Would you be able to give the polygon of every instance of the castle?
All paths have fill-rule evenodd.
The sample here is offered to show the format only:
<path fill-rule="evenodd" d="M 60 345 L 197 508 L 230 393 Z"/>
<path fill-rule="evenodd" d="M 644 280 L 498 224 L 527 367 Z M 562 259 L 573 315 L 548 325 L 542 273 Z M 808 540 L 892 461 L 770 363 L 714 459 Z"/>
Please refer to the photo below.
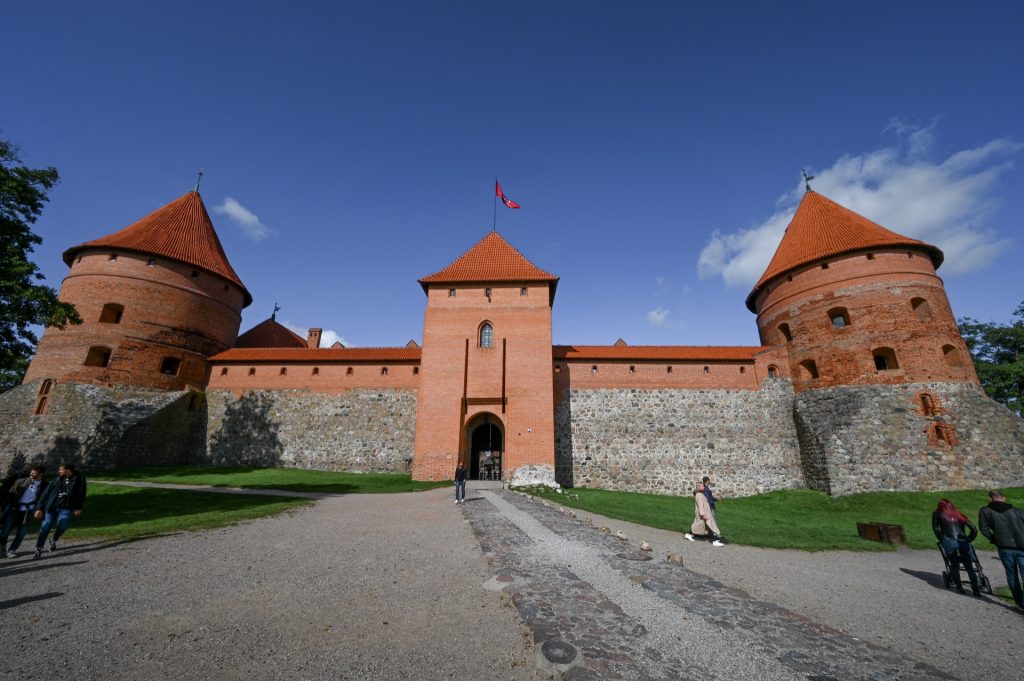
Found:
<path fill-rule="evenodd" d="M 126 465 L 198 463 L 278 465 L 335 470 L 411 472 L 415 480 L 448 479 L 460 459 L 475 477 L 682 494 L 709 471 L 728 494 L 744 495 L 798 486 L 842 494 L 864 491 L 1003 486 L 1024 480 L 1024 420 L 984 395 L 936 270 L 945 256 L 934 246 L 896 234 L 812 191 L 807 191 L 767 269 L 745 301 L 757 318 L 761 346 L 732 347 L 552 345 L 551 319 L 559 277 L 538 268 L 494 230 L 445 268 L 418 280 L 427 298 L 422 345 L 381 348 L 320 347 L 319 328 L 303 339 L 271 318 L 238 336 L 242 311 L 253 299 L 230 264 L 199 194 L 192 191 L 114 234 L 72 247 L 63 254 L 69 269 L 59 297 L 77 305 L 83 324 L 45 331 L 22 385 L 0 396 L 0 465 L 6 468 L 36 459 L 73 458 L 93 469 Z"/>

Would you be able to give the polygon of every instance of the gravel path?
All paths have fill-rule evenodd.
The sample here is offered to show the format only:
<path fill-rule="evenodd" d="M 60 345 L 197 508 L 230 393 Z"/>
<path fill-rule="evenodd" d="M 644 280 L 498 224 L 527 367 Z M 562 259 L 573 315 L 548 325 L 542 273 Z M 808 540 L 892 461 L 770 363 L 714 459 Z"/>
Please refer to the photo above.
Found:
<path fill-rule="evenodd" d="M 322 499 L 332 495 L 328 493 L 294 491 L 290 490 L 225 487 L 201 485 L 189 485 L 170 483 L 157 483 L 138 481 L 121 481 L 97 479 L 90 478 L 90 482 L 112 485 L 141 488 L 170 489 L 190 491 L 197 491 L 224 494 L 266 496 L 277 496 L 316 499 Z"/>
<path fill-rule="evenodd" d="M 0 652 L 4 679 L 261 679 L 536 679 L 536 650 L 503 595 L 480 587 L 489 578 L 478 546 L 459 507 L 452 506 L 448 489 L 409 494 L 332 496 L 300 510 L 224 528 L 123 543 L 80 543 L 37 561 L 26 558 L 0 561 Z"/>

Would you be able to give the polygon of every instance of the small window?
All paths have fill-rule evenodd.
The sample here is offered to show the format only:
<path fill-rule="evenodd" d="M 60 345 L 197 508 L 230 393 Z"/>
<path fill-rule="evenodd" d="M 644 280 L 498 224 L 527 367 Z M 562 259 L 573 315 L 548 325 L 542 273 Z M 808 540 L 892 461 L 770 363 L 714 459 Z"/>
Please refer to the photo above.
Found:
<path fill-rule="evenodd" d="M 932 318 L 932 315 L 928 301 L 924 298 L 916 297 L 911 300 L 912 308 L 917 319 L 924 321 Z"/>
<path fill-rule="evenodd" d="M 671 366 L 667 366 L 667 373 L 670 374 L 673 372 L 673 367 Z"/>
<path fill-rule="evenodd" d="M 199 274 L 197 270 L 192 270 L 191 273 L 191 277 L 194 279 L 198 278 Z"/>
<path fill-rule="evenodd" d="M 100 367 L 108 367 L 111 354 L 111 349 L 103 346 L 94 346 L 89 349 L 85 362 L 85 366 Z"/>
<path fill-rule="evenodd" d="M 788 323 L 784 323 L 779 325 L 778 329 L 784 338 L 786 342 L 792 341 L 793 337 Z"/>
<path fill-rule="evenodd" d="M 866 255 L 866 259 L 869 260 L 874 260 L 875 258 L 874 254 L 869 253 L 869 254 Z"/>
<path fill-rule="evenodd" d="M 708 366 L 704 366 L 703 369 L 703 373 L 705 374 L 709 374 L 710 372 L 710 367 Z"/>
<path fill-rule="evenodd" d="M 109 257 L 109 261 L 116 261 L 117 259 L 117 254 L 110 254 Z"/>
<path fill-rule="evenodd" d="M 287 374 L 287 367 L 281 367 L 279 373 L 280 376 L 286 376 Z"/>
<path fill-rule="evenodd" d="M 79 256 L 76 262 L 77 263 L 81 263 L 83 258 L 83 256 Z"/>
<path fill-rule="evenodd" d="M 418 375 L 419 373 L 419 367 L 417 366 L 418 367 L 413 367 L 412 371 L 413 375 Z"/>
<path fill-rule="evenodd" d="M 923 393 L 919 395 L 923 415 L 928 416 L 934 416 L 936 413 L 935 402 L 933 396 L 927 393 Z"/>
<path fill-rule="evenodd" d="M 388 375 L 388 367 L 382 367 L 380 372 L 382 376 L 384 376 Z"/>
<path fill-rule="evenodd" d="M 479 338 L 479 347 L 484 348 L 489 348 L 493 347 L 493 328 L 489 323 L 485 323 L 480 327 Z"/>
<path fill-rule="evenodd" d="M 149 258 L 147 261 L 147 265 L 148 267 L 152 267 L 156 265 L 156 259 L 154 258 Z"/>
<path fill-rule="evenodd" d="M 526 287 L 521 287 L 520 291 L 520 295 L 523 296 L 527 296 L 528 294 L 528 288 Z"/>
<path fill-rule="evenodd" d="M 318 376 L 320 372 L 320 371 L 319 367 L 313 367 L 312 371 L 312 375 L 314 376 Z"/>
<path fill-rule="evenodd" d="M 53 384 L 52 379 L 45 379 L 41 385 L 37 397 L 37 402 L 34 411 L 34 415 L 41 415 L 45 414 L 48 407 L 48 402 L 49 394 Z"/>
<path fill-rule="evenodd" d="M 160 366 L 160 373 L 167 375 L 174 376 L 178 375 L 182 361 L 178 358 L 172 357 L 164 357 Z"/>
<path fill-rule="evenodd" d="M 740 366 L 739 368 L 739 372 L 742 374 L 746 373 L 745 372 L 745 368 L 744 366 Z"/>
<path fill-rule="evenodd" d="M 882 347 L 872 350 L 876 371 L 887 371 L 894 370 L 899 368 L 898 362 L 893 348 Z"/>
<path fill-rule="evenodd" d="M 822 271 L 823 270 L 825 270 L 829 269 L 829 265 L 828 263 L 823 263 L 821 266 Z"/>
<path fill-rule="evenodd" d="M 832 325 L 835 328 L 844 328 L 849 326 L 849 317 L 847 309 L 842 307 L 837 307 L 828 311 L 828 315 Z"/>
<path fill-rule="evenodd" d="M 634 365 L 630 365 L 632 366 L 629 366 L 629 373 L 631 374 L 635 374 L 636 370 L 635 366 Z"/>
<path fill-rule="evenodd" d="M 907 252 L 908 259 L 909 258 L 913 258 L 913 253 L 911 252 Z"/>
<path fill-rule="evenodd" d="M 116 324 L 120 323 L 122 318 L 124 308 L 121 304 L 108 303 L 103 306 L 99 320 L 100 323 L 105 323 Z"/>
<path fill-rule="evenodd" d="M 957 368 L 963 366 L 963 358 L 959 350 L 954 345 L 947 344 L 942 347 L 944 358 L 948 366 Z"/>
<path fill-rule="evenodd" d="M 592 374 L 597 374 L 598 372 L 598 366 L 596 365 L 592 365 L 591 372 L 592 370 Z"/>
<path fill-rule="evenodd" d="M 353 375 L 354 372 L 353 367 L 347 367 L 346 370 L 346 375 L 350 376 Z"/>
<path fill-rule="evenodd" d="M 492 296 L 492 289 L 490 288 L 485 288 L 485 296 L 490 300 Z"/>
<path fill-rule="evenodd" d="M 801 377 L 806 380 L 819 378 L 819 374 L 814 360 L 803 360 L 799 365 L 802 371 Z"/>
<path fill-rule="evenodd" d="M 554 372 L 557 373 L 561 373 L 562 368 L 561 365 L 555 365 L 554 368 Z"/>
<path fill-rule="evenodd" d="M 792 275 L 787 275 L 787 282 L 792 282 L 793 280 L 793 279 Z"/>
<path fill-rule="evenodd" d="M 775 365 L 768 366 L 768 374 L 769 378 L 778 378 L 778 369 Z"/>
<path fill-rule="evenodd" d="M 255 376 L 256 374 L 256 368 L 254 367 L 250 367 L 248 371 L 248 375 L 251 376 Z"/>
<path fill-rule="evenodd" d="M 220 375 L 223 376 L 227 376 L 228 374 L 228 367 L 222 367 L 220 371 Z"/>
<path fill-rule="evenodd" d="M 455 297 L 456 295 L 456 289 L 454 288 L 450 288 L 448 294 L 449 297 Z"/>

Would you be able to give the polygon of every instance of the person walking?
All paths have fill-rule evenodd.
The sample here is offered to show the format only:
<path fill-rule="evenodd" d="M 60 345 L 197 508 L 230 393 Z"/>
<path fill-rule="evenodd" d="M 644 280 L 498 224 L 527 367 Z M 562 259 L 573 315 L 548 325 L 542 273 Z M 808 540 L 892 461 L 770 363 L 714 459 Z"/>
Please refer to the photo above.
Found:
<path fill-rule="evenodd" d="M 713 516 L 716 514 L 716 507 L 718 499 L 715 496 L 712 490 L 711 480 L 709 476 L 704 476 L 702 480 L 704 487 L 704 494 L 708 501 Z"/>
<path fill-rule="evenodd" d="M 455 483 L 455 504 L 464 503 L 465 499 L 466 477 L 466 470 L 463 464 L 459 462 L 455 471 L 454 477 Z"/>
<path fill-rule="evenodd" d="M 960 564 L 966 569 L 974 596 L 980 596 L 978 578 L 974 569 L 970 543 L 976 538 L 978 531 L 965 515 L 958 510 L 952 502 L 946 499 L 941 499 L 932 515 L 932 529 L 940 543 L 943 553 L 949 561 L 949 571 L 955 585 L 957 593 L 965 594 L 960 573 Z"/>
<path fill-rule="evenodd" d="M 2 526 L 0 530 L 0 557 L 15 558 L 19 547 L 27 531 L 32 516 L 45 491 L 47 484 L 43 479 L 44 466 L 38 465 L 31 468 L 28 475 L 15 480 L 4 495 L 0 496 L 0 506 L 4 511 Z M 7 541 L 12 531 L 16 533 L 8 550 Z"/>
<path fill-rule="evenodd" d="M 57 542 L 62 536 L 70 524 L 71 520 L 80 516 L 86 494 L 86 479 L 77 470 L 75 464 L 61 463 L 58 468 L 58 477 L 48 486 L 36 508 L 35 517 L 42 520 L 36 543 L 34 559 L 42 558 L 42 549 L 52 526 L 56 523 L 56 529 L 53 537 L 49 542 L 50 552 L 57 552 Z"/>
<path fill-rule="evenodd" d="M 1018 607 L 1024 608 L 1024 549 L 1024 512 L 1008 503 L 1000 490 L 990 490 L 989 495 L 990 503 L 979 510 L 979 525 L 981 533 L 995 546 L 1006 573 L 1007 582 Z"/>
<path fill-rule="evenodd" d="M 693 542 L 699 535 L 702 539 L 711 538 L 713 546 L 719 547 L 725 545 L 705 493 L 705 486 L 703 482 L 698 483 L 694 492 L 695 508 L 694 520 L 689 531 L 684 535 L 687 540 Z"/>

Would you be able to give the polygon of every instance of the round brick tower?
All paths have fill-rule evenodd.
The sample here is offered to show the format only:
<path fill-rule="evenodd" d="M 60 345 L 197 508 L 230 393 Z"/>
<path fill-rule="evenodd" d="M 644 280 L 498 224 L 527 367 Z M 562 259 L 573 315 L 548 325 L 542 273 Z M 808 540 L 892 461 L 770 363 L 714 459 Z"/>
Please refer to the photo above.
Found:
<path fill-rule="evenodd" d="M 120 231 L 68 249 L 62 256 L 71 269 L 62 284 L 59 297 L 75 305 L 83 321 L 82 325 L 46 329 L 24 382 L 44 379 L 169 390 L 206 386 L 209 356 L 233 346 L 239 329 L 241 310 L 253 300 L 228 261 L 199 193 L 193 190 Z"/>
<path fill-rule="evenodd" d="M 944 255 L 934 246 L 896 234 L 813 191 L 807 191 L 767 269 L 746 300 L 747 307 L 756 314 L 762 345 L 786 346 L 790 371 L 796 392 L 839 385 L 898 384 L 938 381 L 979 382 L 966 346 L 959 332 L 942 283 L 936 272 Z"/>

